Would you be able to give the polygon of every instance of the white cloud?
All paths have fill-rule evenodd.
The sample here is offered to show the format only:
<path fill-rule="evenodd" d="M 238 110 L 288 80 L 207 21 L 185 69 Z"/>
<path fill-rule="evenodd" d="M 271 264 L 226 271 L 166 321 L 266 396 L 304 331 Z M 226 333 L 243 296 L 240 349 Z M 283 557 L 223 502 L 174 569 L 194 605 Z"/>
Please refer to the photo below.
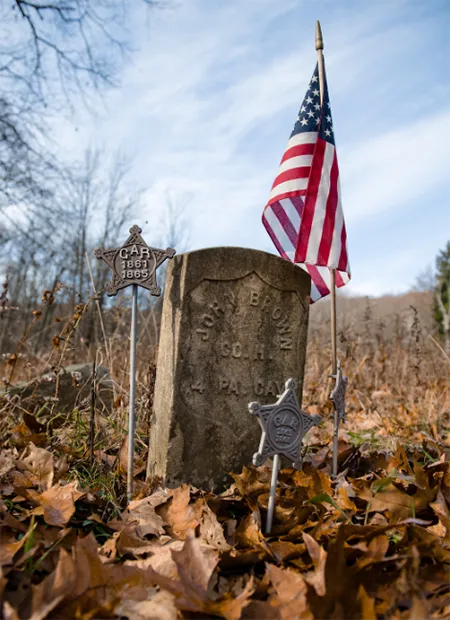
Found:
<path fill-rule="evenodd" d="M 340 155 L 340 162 L 346 218 L 350 221 L 355 221 L 387 211 L 396 211 L 425 196 L 432 189 L 444 184 L 448 187 L 450 166 L 450 152 L 446 138 L 450 140 L 450 108 L 428 117 L 420 119 L 396 130 L 376 136 L 362 144 L 350 145 Z"/>

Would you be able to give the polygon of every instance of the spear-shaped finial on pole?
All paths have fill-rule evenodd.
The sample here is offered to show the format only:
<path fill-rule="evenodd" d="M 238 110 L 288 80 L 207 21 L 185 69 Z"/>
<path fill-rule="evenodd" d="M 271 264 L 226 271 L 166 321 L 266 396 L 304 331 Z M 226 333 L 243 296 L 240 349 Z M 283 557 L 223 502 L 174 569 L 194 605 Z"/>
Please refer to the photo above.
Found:
<path fill-rule="evenodd" d="M 323 40 L 321 28 L 319 20 L 317 20 L 316 23 L 316 50 L 322 50 L 324 49 L 324 45 Z"/>
<path fill-rule="evenodd" d="M 325 72 L 324 71 L 324 61 L 323 52 L 324 46 L 322 32 L 319 20 L 316 21 L 315 42 L 318 59 L 319 88 L 320 90 L 320 99 L 321 105 L 323 105 L 324 93 Z"/>

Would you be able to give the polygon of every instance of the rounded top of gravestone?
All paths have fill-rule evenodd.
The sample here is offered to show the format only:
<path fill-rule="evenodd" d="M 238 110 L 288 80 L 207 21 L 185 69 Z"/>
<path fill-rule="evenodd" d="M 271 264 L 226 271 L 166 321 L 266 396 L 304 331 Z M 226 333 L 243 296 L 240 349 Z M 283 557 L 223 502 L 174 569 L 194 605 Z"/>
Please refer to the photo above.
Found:
<path fill-rule="evenodd" d="M 274 254 L 255 249 L 231 246 L 219 246 L 196 250 L 177 255 L 169 267 L 171 271 L 176 270 L 179 265 L 189 265 L 189 282 L 196 281 L 201 282 L 205 277 L 210 280 L 229 280 L 242 277 L 252 272 L 256 273 L 265 281 L 272 286 L 285 290 L 303 290 L 310 291 L 311 279 L 308 273 L 300 267 Z"/>

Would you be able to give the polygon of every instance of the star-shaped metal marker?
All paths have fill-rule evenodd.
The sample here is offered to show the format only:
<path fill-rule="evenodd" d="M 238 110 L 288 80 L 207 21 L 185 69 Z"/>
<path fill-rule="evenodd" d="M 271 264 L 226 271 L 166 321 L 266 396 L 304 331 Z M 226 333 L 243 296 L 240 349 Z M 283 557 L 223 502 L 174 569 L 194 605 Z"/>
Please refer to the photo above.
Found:
<path fill-rule="evenodd" d="M 330 375 L 330 377 L 336 380 L 335 386 L 330 395 L 330 399 L 334 403 L 335 410 L 338 414 L 340 422 L 341 421 L 344 423 L 346 421 L 345 400 L 345 396 L 346 390 L 348 383 L 348 378 L 342 376 L 341 361 L 337 361 L 337 371 L 336 375 Z"/>
<path fill-rule="evenodd" d="M 142 230 L 139 226 L 135 225 L 130 228 L 130 235 L 124 244 L 119 248 L 112 249 L 96 248 L 95 253 L 96 258 L 104 260 L 113 273 L 112 281 L 106 284 L 105 289 L 108 296 L 114 296 L 120 290 L 134 284 L 148 289 L 152 295 L 159 296 L 161 292 L 161 288 L 157 286 L 156 275 L 156 270 L 166 259 L 171 258 L 175 255 L 175 251 L 172 247 L 164 250 L 154 248 L 147 245 L 141 235 Z"/>
<path fill-rule="evenodd" d="M 301 468 L 301 445 L 303 438 L 311 427 L 320 423 L 322 419 L 320 415 L 310 415 L 300 410 L 297 395 L 297 382 L 293 379 L 288 379 L 285 384 L 285 391 L 279 397 L 276 403 L 269 405 L 261 405 L 255 401 L 248 405 L 249 411 L 257 416 L 263 432 L 261 438 L 258 452 L 253 455 L 253 464 L 258 467 L 264 463 L 267 458 L 271 458 L 277 454 L 282 455 L 293 461 L 293 467 Z"/>

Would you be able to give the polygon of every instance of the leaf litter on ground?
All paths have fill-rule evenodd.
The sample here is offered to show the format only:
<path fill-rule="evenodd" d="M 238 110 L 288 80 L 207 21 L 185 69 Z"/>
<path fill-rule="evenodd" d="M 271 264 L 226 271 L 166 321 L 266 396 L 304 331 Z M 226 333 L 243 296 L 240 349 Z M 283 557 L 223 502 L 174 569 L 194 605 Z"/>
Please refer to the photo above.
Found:
<path fill-rule="evenodd" d="M 178 618 L 272 619 L 357 618 L 450 618 L 450 462 L 433 446 L 425 452 L 435 457 L 425 459 L 421 448 L 407 449 L 399 444 L 391 454 L 374 450 L 363 453 L 359 447 L 341 446 L 339 476 L 330 479 L 330 454 L 320 446 L 301 471 L 281 469 L 272 534 L 263 534 L 268 502 L 271 472 L 269 467 L 244 467 L 225 492 L 214 494 L 183 485 L 178 488 L 148 487 L 141 483 L 135 500 L 112 511 L 101 489 L 77 479 L 77 462 L 30 443 L 21 453 L 13 448 L 0 452 L 0 569 L 0 589 L 3 617 L 12 619 L 77 618 L 117 618 L 170 620 Z"/>

